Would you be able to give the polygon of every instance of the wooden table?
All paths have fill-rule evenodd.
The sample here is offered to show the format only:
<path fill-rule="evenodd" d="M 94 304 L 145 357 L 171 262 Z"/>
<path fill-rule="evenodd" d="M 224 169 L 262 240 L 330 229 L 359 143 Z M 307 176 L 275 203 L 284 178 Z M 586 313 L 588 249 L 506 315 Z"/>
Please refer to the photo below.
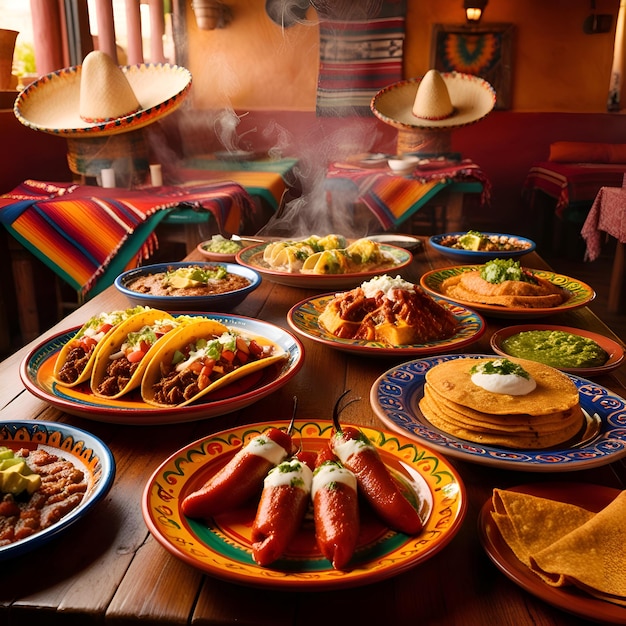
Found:
<path fill-rule="evenodd" d="M 503 488 L 531 482 L 574 481 L 626 488 L 626 463 L 622 460 L 600 468 L 570 473 L 527 473 L 499 469 L 453 460 L 466 486 L 469 505 L 463 526 L 448 546 L 423 564 L 391 579 L 359 588 L 313 593 L 250 589 L 207 576 L 171 555 L 151 537 L 143 521 L 140 502 L 147 479 L 166 458 L 193 440 L 230 427 L 290 415 L 293 395 L 299 396 L 299 417 L 305 419 L 330 418 L 334 401 L 346 387 L 366 399 L 375 379 L 399 360 L 349 355 L 304 339 L 306 354 L 304 367 L 284 388 L 242 411 L 208 420 L 169 426 L 145 427 L 112 425 L 73 417 L 45 404 L 24 390 L 19 378 L 18 365 L 33 345 L 24 348 L 0 364 L 0 417 L 4 419 L 42 419 L 66 422 L 83 428 L 103 439 L 116 457 L 117 473 L 111 493 L 71 529 L 29 555 L 3 564 L 0 591 L 0 624 L 130 624 L 139 623 L 219 625 L 230 624 L 264 625 L 375 624 L 407 624 L 476 626 L 493 625 L 571 626 L 588 623 L 549 605 L 523 590 L 498 571 L 483 551 L 477 533 L 477 515 L 495 486 Z M 315 293 L 265 282 L 236 309 L 235 313 L 259 318 L 287 328 L 286 313 L 293 303 Z M 111 287 L 70 315 L 44 336 L 82 323 L 95 312 L 123 308 L 127 302 Z M 612 335 L 603 323 L 587 308 L 550 317 L 549 321 Z M 427 246 L 403 275 L 414 282 L 424 272 L 449 263 Z M 341 417 L 366 426 L 382 427 L 367 401 L 350 405 Z M 598 383 L 626 396 L 626 366 L 597 378 Z M 511 321 L 490 319 L 488 333 L 467 351 L 478 353 L 488 351 L 491 332 Z M 545 263 L 534 253 L 523 260 L 528 267 L 546 268 Z"/>
<path fill-rule="evenodd" d="M 611 313 L 618 313 L 625 275 L 626 252 L 626 187 L 602 187 L 596 197 L 582 228 L 581 233 L 587 244 L 586 258 L 591 261 L 596 260 L 599 256 L 602 243 L 602 232 L 616 238 L 616 247 L 611 276 L 607 309 Z"/>

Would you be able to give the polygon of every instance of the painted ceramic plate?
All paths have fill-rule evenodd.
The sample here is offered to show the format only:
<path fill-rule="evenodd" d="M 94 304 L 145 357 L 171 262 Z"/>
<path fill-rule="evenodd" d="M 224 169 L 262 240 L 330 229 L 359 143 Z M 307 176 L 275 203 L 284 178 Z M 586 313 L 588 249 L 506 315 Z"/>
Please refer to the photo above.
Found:
<path fill-rule="evenodd" d="M 389 346 L 382 343 L 338 338 L 318 324 L 318 319 L 328 302 L 334 298 L 334 293 L 304 300 L 297 304 L 288 312 L 287 320 L 292 329 L 304 336 L 315 341 L 343 351 L 354 352 L 370 356 L 422 356 L 449 351 L 457 350 L 474 342 L 482 336 L 487 328 L 481 316 L 466 308 L 450 301 L 435 297 L 437 302 L 450 309 L 456 318 L 459 325 L 459 330 L 453 337 L 423 344 L 410 344 L 394 346 Z"/>
<path fill-rule="evenodd" d="M 426 371 L 439 363 L 457 358 L 493 358 L 493 355 L 453 354 L 412 361 L 391 368 L 376 380 L 371 388 L 370 401 L 373 409 L 386 426 L 416 441 L 424 443 L 442 453 L 462 460 L 514 470 L 541 472 L 570 471 L 590 468 L 607 464 L 626 456 L 626 401 L 605 388 L 572 374 L 567 374 L 578 388 L 581 406 L 588 416 L 586 432 L 578 436 L 566 446 L 541 450 L 521 450 L 492 446 L 484 446 L 452 436 L 434 427 L 421 413 L 418 404 L 422 397 Z"/>
<path fill-rule="evenodd" d="M 202 315 L 214 319 L 230 327 L 268 338 L 282 347 L 289 356 L 285 362 L 264 368 L 226 386 L 212 394 L 209 401 L 205 398 L 184 407 L 160 408 L 143 402 L 137 390 L 117 400 L 98 398 L 92 394 L 88 384 L 70 388 L 59 385 L 53 380 L 53 366 L 59 350 L 78 328 L 69 329 L 43 341 L 26 356 L 20 365 L 20 373 L 23 384 L 34 395 L 68 413 L 96 421 L 134 425 L 170 424 L 204 419 L 233 412 L 245 407 L 272 393 L 284 385 L 299 371 L 303 364 L 304 351 L 301 342 L 288 331 L 269 323 L 240 316 L 212 314 Z"/>
<path fill-rule="evenodd" d="M 199 253 L 208 260 L 223 263 L 235 263 L 236 253 L 224 253 L 212 252 L 209 248 L 213 240 L 207 240 L 198 244 L 196 248 Z M 250 245 L 254 245 L 255 242 L 243 238 L 238 241 L 241 249 Z"/>
<path fill-rule="evenodd" d="M 187 262 L 183 261 L 142 266 L 125 271 L 115 279 L 114 284 L 118 291 L 128 298 L 133 305 L 140 305 L 168 311 L 229 311 L 242 302 L 246 297 L 260 286 L 262 280 L 260 275 L 254 271 L 234 263 L 204 262 Z M 129 288 L 133 281 L 143 277 L 189 267 L 199 267 L 203 269 L 210 269 L 217 266 L 223 266 L 226 272 L 232 275 L 236 275 L 247 280 L 248 284 L 241 288 L 231 291 L 206 295 L 156 295 L 149 293 L 145 293 Z"/>
<path fill-rule="evenodd" d="M 312 520 L 308 517 L 284 556 L 269 567 L 260 567 L 252 560 L 250 534 L 256 510 L 256 503 L 218 517 L 208 525 L 185 517 L 180 510 L 182 500 L 217 472 L 245 442 L 272 426 L 287 428 L 288 421 L 238 427 L 200 439 L 175 453 L 158 468 L 146 485 L 142 505 L 144 518 L 152 535 L 173 555 L 213 576 L 241 584 L 287 590 L 321 590 L 364 585 L 396 575 L 428 559 L 448 544 L 461 526 L 467 506 L 464 486 L 454 468 L 440 455 L 400 435 L 365 428 L 361 429 L 374 443 L 388 467 L 409 488 L 418 493 L 425 529 L 417 537 L 391 531 L 369 510 L 362 508 L 359 540 L 350 571 L 336 571 L 317 549 Z M 295 433 L 301 438 L 303 450 L 316 451 L 327 445 L 333 423 L 324 422 L 296 422 Z"/>
<path fill-rule="evenodd" d="M 263 251 L 268 244 L 264 243 L 256 246 L 251 246 L 237 253 L 236 261 L 240 264 L 256 271 L 264 278 L 276 283 L 294 287 L 329 290 L 338 289 L 346 289 L 355 287 L 375 276 L 396 272 L 410 264 L 413 257 L 409 251 L 395 246 L 381 244 L 381 249 L 392 255 L 395 260 L 393 265 L 361 272 L 346 274 L 323 274 L 293 273 L 272 269 L 263 261 Z"/>
<path fill-rule="evenodd" d="M 588 285 L 581 281 L 548 271 L 530 269 L 534 275 L 547 280 L 569 292 L 571 296 L 566 302 L 556 307 L 542 308 L 506 307 L 458 300 L 450 298 L 472 308 L 482 314 L 503 318 L 524 318 L 541 317 L 573 310 L 589 304 L 595 297 L 595 291 Z M 434 295 L 449 297 L 442 292 L 441 285 L 445 279 L 455 276 L 467 271 L 476 271 L 481 265 L 465 265 L 463 266 L 454 266 L 430 271 L 421 276 L 420 283 L 425 290 Z"/>
<path fill-rule="evenodd" d="M 489 341 L 494 352 L 503 356 L 509 356 L 503 346 L 503 341 L 508 338 L 521 332 L 538 331 L 559 331 L 576 335 L 593 340 L 608 353 L 608 360 L 602 365 L 591 367 L 567 368 L 552 365 L 562 371 L 583 376 L 588 375 L 598 375 L 612 370 L 620 366 L 624 359 L 624 349 L 615 341 L 605 336 L 589 331 L 576 328 L 554 325 L 518 325 L 504 328 L 495 332 Z"/>
<path fill-rule="evenodd" d="M 501 572 L 514 582 L 530 593 L 550 604 L 570 613 L 595 622 L 601 621 L 613 624 L 626 624 L 626 608 L 594 598 L 572 587 L 553 587 L 545 583 L 517 558 L 503 539 L 491 515 L 493 510 L 491 498 L 482 507 L 478 525 L 481 542 L 488 556 Z M 577 483 L 539 483 L 516 487 L 510 490 L 581 506 L 589 511 L 597 512 L 604 508 L 619 494 L 619 490 L 603 486 Z"/>
<path fill-rule="evenodd" d="M 429 238 L 430 245 L 441 254 L 449 258 L 458 263 L 466 263 L 470 264 L 483 263 L 493 259 L 499 258 L 503 259 L 510 258 L 516 258 L 528 254 L 536 249 L 536 243 L 527 238 L 515 235 L 501 233 L 485 232 L 481 234 L 491 237 L 506 238 L 517 243 L 521 247 L 511 250 L 490 251 L 484 250 L 470 250 L 454 248 L 448 245 L 441 243 L 450 237 L 457 238 L 467 233 L 467 231 L 461 231 L 442 234 L 434 235 Z"/>
<path fill-rule="evenodd" d="M 115 476 L 115 462 L 110 450 L 100 439 L 89 433 L 78 428 L 65 424 L 35 420 L 21 421 L 3 421 L 0 427 L 0 445 L 15 450 L 26 448 L 30 450 L 41 448 L 66 460 L 70 461 L 79 469 L 83 471 L 87 484 L 87 490 L 80 504 L 54 524 L 22 540 L 0 547 L 0 561 L 18 556 L 37 548 L 51 540 L 81 518 L 90 510 L 108 493 Z"/>

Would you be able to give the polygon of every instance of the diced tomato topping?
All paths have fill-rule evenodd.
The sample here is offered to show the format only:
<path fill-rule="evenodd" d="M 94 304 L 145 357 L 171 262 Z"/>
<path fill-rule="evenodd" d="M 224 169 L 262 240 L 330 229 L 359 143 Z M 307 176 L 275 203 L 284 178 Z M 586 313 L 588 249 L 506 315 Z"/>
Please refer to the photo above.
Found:
<path fill-rule="evenodd" d="M 249 345 L 249 351 L 254 355 L 258 357 L 259 356 L 263 354 L 263 347 L 254 340 L 251 340 L 250 344 Z"/>
<path fill-rule="evenodd" d="M 199 375 L 209 377 L 212 372 L 214 368 L 215 362 L 213 359 L 209 359 L 203 366 Z"/>
<path fill-rule="evenodd" d="M 80 341 L 80 345 L 83 349 L 85 353 L 88 353 L 93 347 L 97 345 L 97 341 L 91 337 L 85 336 L 86 337 L 82 337 Z"/>
<path fill-rule="evenodd" d="M 242 364 L 242 365 L 248 362 L 250 358 L 249 353 L 244 352 L 240 350 L 236 353 L 237 360 Z"/>
<path fill-rule="evenodd" d="M 152 345 L 145 340 L 142 340 L 140 343 L 140 351 L 144 353 L 144 354 L 148 351 L 151 346 Z"/>
<path fill-rule="evenodd" d="M 103 333 L 103 334 L 107 333 L 112 327 L 112 324 L 108 323 L 104 323 L 99 327 L 98 332 L 99 333 Z"/>
<path fill-rule="evenodd" d="M 200 374 L 202 370 L 203 366 L 203 362 L 199 360 L 195 360 L 189 365 L 189 369 L 196 374 Z"/>
<path fill-rule="evenodd" d="M 142 360 L 142 359 L 145 355 L 145 352 L 141 350 L 136 350 L 128 353 L 127 358 L 130 363 L 136 363 Z"/>
<path fill-rule="evenodd" d="M 237 350 L 245 353 L 249 353 L 249 350 L 248 345 L 243 337 L 238 336 L 237 338 L 236 336 L 236 346 Z"/>
<path fill-rule="evenodd" d="M 229 363 L 232 363 L 235 357 L 235 353 L 231 350 L 223 350 L 221 353 L 221 359 Z"/>
<path fill-rule="evenodd" d="M 198 378 L 197 383 L 199 390 L 203 390 L 204 389 L 210 384 L 210 380 L 208 376 L 201 373 Z"/>

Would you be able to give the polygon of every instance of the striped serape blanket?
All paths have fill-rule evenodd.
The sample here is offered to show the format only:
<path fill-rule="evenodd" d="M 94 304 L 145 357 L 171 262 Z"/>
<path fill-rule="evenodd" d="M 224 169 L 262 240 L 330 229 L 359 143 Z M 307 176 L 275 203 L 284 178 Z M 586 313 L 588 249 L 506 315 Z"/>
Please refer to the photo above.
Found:
<path fill-rule="evenodd" d="M 239 185 L 230 182 L 204 183 L 175 187 L 154 187 L 132 190 L 26 180 L 11 192 L 0 196 L 0 221 L 18 241 L 84 297 L 91 297 L 113 283 L 119 273 L 149 257 L 158 245 L 154 229 L 170 212 L 182 207 L 210 211 L 220 232 L 237 232 L 243 215 L 254 210 L 254 204 L 248 193 Z"/>
<path fill-rule="evenodd" d="M 621 187 L 623 178 L 626 173 L 626 165 L 617 163 L 566 163 L 549 161 L 534 163 L 528 173 L 523 186 L 523 193 L 532 202 L 532 193 L 538 189 L 556 200 L 555 212 L 559 218 L 565 218 L 568 210 L 574 205 L 583 204 L 590 207 L 601 187 Z"/>
<path fill-rule="evenodd" d="M 397 11 L 396 15 L 366 19 L 343 20 L 326 17 L 320 20 L 320 60 L 316 108 L 318 116 L 354 115 L 371 115 L 370 101 L 379 90 L 402 79 L 403 48 L 405 33 L 404 2 L 387 3 Z"/>
<path fill-rule="evenodd" d="M 360 167 L 346 163 L 336 163 L 331 165 L 327 173 L 327 180 L 351 183 L 357 187 L 357 200 L 367 206 L 385 229 L 396 227 L 407 219 L 444 188 L 455 182 L 479 182 L 482 186 L 481 203 L 489 202 L 491 185 L 488 179 L 478 165 L 467 159 L 459 160 L 424 159 L 410 175 L 402 176 L 391 172 L 386 166 L 376 169 Z"/>

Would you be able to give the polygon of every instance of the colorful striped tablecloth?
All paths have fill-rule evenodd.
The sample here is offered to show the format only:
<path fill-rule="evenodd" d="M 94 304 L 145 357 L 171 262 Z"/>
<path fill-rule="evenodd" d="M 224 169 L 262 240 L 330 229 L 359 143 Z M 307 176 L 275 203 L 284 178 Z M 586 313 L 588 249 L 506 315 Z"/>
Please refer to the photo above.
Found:
<path fill-rule="evenodd" d="M 27 180 L 11 192 L 0 196 L 0 221 L 17 240 L 83 296 L 92 296 L 111 284 L 119 273 L 149 257 L 158 245 L 154 230 L 161 220 L 171 212 L 182 207 L 211 212 L 219 232 L 237 233 L 243 215 L 254 210 L 254 204 L 248 192 L 239 185 L 231 182 L 214 183 L 210 182 L 173 187 L 154 187 L 137 190 L 129 190 Z"/>
<path fill-rule="evenodd" d="M 380 168 L 362 167 L 348 163 L 335 163 L 330 166 L 327 173 L 327 187 L 331 188 L 338 183 L 351 184 L 357 186 L 357 200 L 367 206 L 386 230 L 400 225 L 442 190 L 455 183 L 470 182 L 478 183 L 482 186 L 481 197 L 482 202 L 488 202 L 491 188 L 489 180 L 479 167 L 470 160 L 456 160 L 426 159 L 409 174 L 399 175 L 391 172 L 386 164 Z"/>
<path fill-rule="evenodd" d="M 528 173 L 523 186 L 524 193 L 528 195 L 537 189 L 556 199 L 556 214 L 563 219 L 568 209 L 577 204 L 584 204 L 591 205 L 601 187 L 614 187 L 621 186 L 623 177 L 626 172 L 626 164 L 592 163 L 565 163 L 553 161 L 534 163 Z"/>

